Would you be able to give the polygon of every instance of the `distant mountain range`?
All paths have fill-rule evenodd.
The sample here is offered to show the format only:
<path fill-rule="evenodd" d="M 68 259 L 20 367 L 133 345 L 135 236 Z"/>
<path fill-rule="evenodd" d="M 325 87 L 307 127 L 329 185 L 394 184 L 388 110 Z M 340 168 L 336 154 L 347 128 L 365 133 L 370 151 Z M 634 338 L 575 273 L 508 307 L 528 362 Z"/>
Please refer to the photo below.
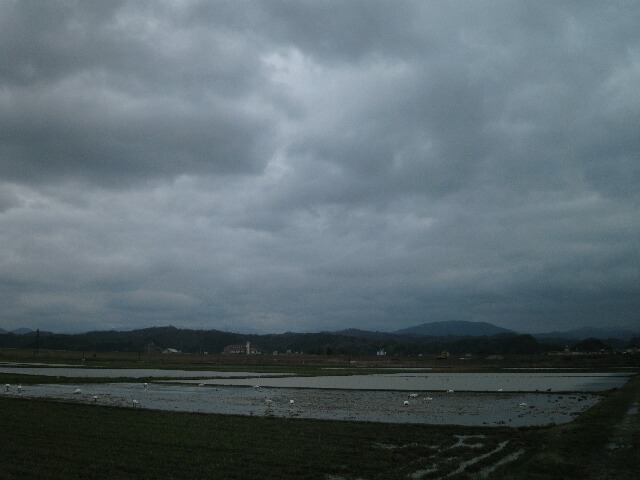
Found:
<path fill-rule="evenodd" d="M 484 322 L 462 321 L 443 321 L 426 323 L 392 332 L 393 334 L 402 335 L 427 336 L 435 337 L 458 336 L 464 337 L 491 336 L 503 334 L 517 334 L 522 333 L 496 326 L 490 323 Z M 539 339 L 560 339 L 583 340 L 588 338 L 605 339 L 617 339 L 628 340 L 636 336 L 640 336 L 640 332 L 620 327 L 585 327 L 566 331 L 556 331 L 544 333 L 535 333 L 531 335 Z"/>
<path fill-rule="evenodd" d="M 22 335 L 27 334 L 32 332 L 34 330 L 32 330 L 28 328 L 20 328 L 10 331 L 5 330 L 1 328 L 0 329 L 0 334 L 12 333 L 18 335 Z"/>
<path fill-rule="evenodd" d="M 496 326 L 490 323 L 484 322 L 460 321 L 444 321 L 440 322 L 431 322 L 395 331 L 393 334 L 437 337 L 454 336 L 472 337 L 479 336 L 491 336 L 503 334 L 517 334 L 522 333 Z M 629 340 L 634 337 L 640 336 L 640 330 L 635 331 L 627 328 L 611 326 L 612 327 L 585 327 L 564 331 L 558 331 L 530 334 L 536 338 L 543 340 L 552 339 L 583 340 L 588 338 Z"/>
<path fill-rule="evenodd" d="M 580 340 L 589 338 L 606 339 L 614 338 L 615 339 L 629 339 L 635 336 L 640 336 L 640 332 L 620 327 L 585 327 L 567 331 L 556 331 L 545 333 L 534 334 L 534 336 L 541 339 L 550 338 L 563 338 L 576 340 Z"/>
<path fill-rule="evenodd" d="M 485 322 L 459 321 L 442 321 L 427 323 L 391 332 L 400 335 L 427 336 L 437 337 L 450 336 L 492 336 L 502 334 L 516 334 L 517 332 L 507 329 Z"/>
<path fill-rule="evenodd" d="M 483 322 L 461 321 L 444 321 L 427 323 L 391 332 L 377 332 L 355 329 L 348 329 L 336 332 L 267 334 L 263 335 L 206 330 L 179 329 L 171 326 L 149 328 L 127 331 L 97 331 L 78 334 L 65 334 L 40 331 L 39 335 L 26 327 L 9 332 L 0 328 L 0 348 L 38 348 L 49 349 L 144 352 L 152 348 L 172 348 L 185 352 L 221 352 L 225 346 L 250 341 L 264 353 L 279 352 L 302 352 L 314 354 L 341 354 L 372 355 L 382 350 L 391 355 L 433 354 L 445 350 L 455 353 L 488 354 L 524 354 L 558 350 L 568 346 L 572 348 L 585 339 L 596 339 L 604 341 L 609 348 L 622 349 L 632 345 L 640 345 L 640 332 L 614 327 L 586 328 L 537 334 L 525 334 Z"/>
<path fill-rule="evenodd" d="M 390 332 L 372 331 L 352 328 L 331 332 L 319 332 L 325 334 L 332 334 L 362 338 L 376 339 L 387 338 L 391 336 L 440 337 L 466 337 L 491 336 L 505 334 L 520 334 L 524 333 L 497 326 L 487 322 L 465 321 L 439 321 L 430 322 Z M 541 333 L 532 333 L 531 335 L 539 339 L 559 339 L 582 340 L 589 338 L 606 339 L 619 339 L 626 340 L 640 336 L 640 329 L 635 331 L 627 328 L 612 326 L 608 327 L 585 327 L 564 331 L 556 331 Z M 25 335 L 35 332 L 29 328 L 19 328 L 10 331 L 0 328 L 0 334 L 11 333 L 17 335 Z M 254 333 L 250 335 L 260 335 Z"/>

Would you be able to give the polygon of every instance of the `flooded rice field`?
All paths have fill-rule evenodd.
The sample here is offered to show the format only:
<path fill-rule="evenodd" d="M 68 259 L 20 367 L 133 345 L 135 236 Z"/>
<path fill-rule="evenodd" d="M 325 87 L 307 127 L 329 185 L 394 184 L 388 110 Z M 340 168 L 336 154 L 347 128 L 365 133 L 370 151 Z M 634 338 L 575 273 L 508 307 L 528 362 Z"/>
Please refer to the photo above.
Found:
<path fill-rule="evenodd" d="M 188 381 L 141 383 L 115 383 L 60 385 L 51 384 L 18 386 L 5 386 L 3 395 L 39 398 L 104 405 L 189 412 L 383 422 L 477 426 L 537 426 L 570 422 L 576 416 L 598 402 L 599 396 L 587 393 L 623 385 L 630 377 L 611 374 L 525 374 L 409 374 L 368 375 L 335 377 L 303 377 L 199 380 L 196 385 Z M 574 393 L 560 393 L 552 390 L 572 390 Z M 151 376 L 145 370 L 144 377 Z"/>
<path fill-rule="evenodd" d="M 0 365 L 0 372 L 82 378 L 172 378 L 151 383 L 136 382 L 65 385 L 49 384 L 17 386 L 5 385 L 2 395 L 52 399 L 101 405 L 189 412 L 383 422 L 393 423 L 443 424 L 473 426 L 535 426 L 566 423 L 585 410 L 597 403 L 599 397 L 593 393 L 623 386 L 629 380 L 629 374 L 603 373 L 442 373 L 420 372 L 360 375 L 300 377 L 248 372 L 237 372 L 131 369 L 98 369 L 59 367 L 49 368 Z"/>
<path fill-rule="evenodd" d="M 58 377 L 81 378 L 198 378 L 235 378 L 258 377 L 266 377 L 276 375 L 289 375 L 285 374 L 262 373 L 231 371 L 204 371 L 182 370 L 156 369 L 131 369 L 125 368 L 121 369 L 105 368 L 87 368 L 80 366 L 51 367 L 37 366 L 33 367 L 29 366 L 17 366 L 9 364 L 0 364 L 0 373 Z"/>
<path fill-rule="evenodd" d="M 424 392 L 434 391 L 499 392 L 598 392 L 620 387 L 627 382 L 630 374 L 604 373 L 538 373 L 448 373 L 413 372 L 409 373 L 379 374 L 348 376 L 297 377 L 248 379 L 212 379 L 203 381 L 206 385 L 250 386 L 289 388 L 367 390 L 419 391 Z"/>
<path fill-rule="evenodd" d="M 449 424 L 472 426 L 511 426 L 515 427 L 567 423 L 581 412 L 597 403 L 598 396 L 586 394 L 563 395 L 559 394 L 511 393 L 434 392 L 427 395 L 393 391 L 383 391 L 231 387 L 220 387 L 153 383 L 148 385 L 127 383 L 59 385 L 25 385 L 19 393 L 14 385 L 6 394 L 32 398 L 44 398 L 105 405 L 178 411 L 225 414 L 368 421 L 392 423 Z"/>

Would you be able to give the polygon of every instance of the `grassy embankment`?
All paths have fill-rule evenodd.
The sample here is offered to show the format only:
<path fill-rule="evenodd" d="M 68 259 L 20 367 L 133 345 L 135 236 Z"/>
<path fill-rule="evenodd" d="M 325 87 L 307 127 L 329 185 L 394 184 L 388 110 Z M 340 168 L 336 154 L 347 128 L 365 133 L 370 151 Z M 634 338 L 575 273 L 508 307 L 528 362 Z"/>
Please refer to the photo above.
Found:
<path fill-rule="evenodd" d="M 232 479 L 239 478 L 282 479 L 375 479 L 440 478 L 450 474 L 452 479 L 469 478 L 513 452 L 525 451 L 519 460 L 491 474 L 490 479 L 549 479 L 636 478 L 640 467 L 637 453 L 640 427 L 637 416 L 626 415 L 629 406 L 639 399 L 640 381 L 635 378 L 622 389 L 608 393 L 602 402 L 568 425 L 539 429 L 474 428 L 265 418 L 178 413 L 83 405 L 0 397 L 0 431 L 4 432 L 0 446 L 0 477 L 8 480 L 20 478 L 65 479 L 83 478 L 108 479 Z M 478 460 L 460 473 L 455 473 L 462 462 Z M 613 451 L 604 446 L 613 439 L 619 443 Z"/>
<path fill-rule="evenodd" d="M 631 379 L 625 387 L 607 394 L 604 400 L 571 423 L 542 430 L 534 433 L 536 448 L 530 451 L 524 460 L 510 467 L 508 472 L 495 479 L 526 480 L 573 479 L 599 479 L 634 480 L 640 478 L 640 415 L 632 412 L 628 413 L 635 403 L 636 407 L 640 401 L 640 379 L 636 376 Z"/>

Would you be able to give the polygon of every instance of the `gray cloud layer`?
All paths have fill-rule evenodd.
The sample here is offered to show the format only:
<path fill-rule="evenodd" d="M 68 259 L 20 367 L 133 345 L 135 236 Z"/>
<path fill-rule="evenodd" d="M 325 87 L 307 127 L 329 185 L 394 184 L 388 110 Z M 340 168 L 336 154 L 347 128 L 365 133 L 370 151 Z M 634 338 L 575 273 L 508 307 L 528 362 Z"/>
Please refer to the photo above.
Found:
<path fill-rule="evenodd" d="M 266 331 L 338 329 L 349 327 L 390 330 L 432 320 L 475 319 L 526 331 L 610 324 L 639 328 L 640 182 L 640 5 L 621 2 L 248 2 L 0 2 L 0 326 L 71 330 L 159 325 Z"/>

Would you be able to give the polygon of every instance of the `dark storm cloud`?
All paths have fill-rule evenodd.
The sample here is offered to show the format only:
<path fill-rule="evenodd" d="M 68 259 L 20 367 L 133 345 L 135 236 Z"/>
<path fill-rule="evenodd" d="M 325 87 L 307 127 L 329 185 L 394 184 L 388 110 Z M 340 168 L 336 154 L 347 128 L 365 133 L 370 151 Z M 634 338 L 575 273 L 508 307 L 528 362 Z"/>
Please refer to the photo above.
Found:
<path fill-rule="evenodd" d="M 477 319 L 520 330 L 545 330 L 614 322 L 637 328 L 639 247 L 640 69 L 640 8 L 631 2 L 247 2 L 77 2 L 2 2 L 0 60 L 0 325 L 75 330 L 173 324 L 181 326 L 270 331 L 336 329 L 350 327 L 390 330 L 432 320 Z"/>
<path fill-rule="evenodd" d="M 152 4 L 131 4 L 109 3 L 109 7 L 89 3 L 49 2 L 7 3 L 3 18 L 2 62 L 0 69 L 2 116 L 2 173 L 5 178 L 41 181 L 77 176 L 102 184 L 181 174 L 251 172 L 262 168 L 266 154 L 272 147 L 269 137 L 274 113 L 267 102 L 253 101 L 251 88 L 261 75 L 256 69 L 256 54 L 239 35 L 182 25 L 170 7 L 154 9 Z"/>

